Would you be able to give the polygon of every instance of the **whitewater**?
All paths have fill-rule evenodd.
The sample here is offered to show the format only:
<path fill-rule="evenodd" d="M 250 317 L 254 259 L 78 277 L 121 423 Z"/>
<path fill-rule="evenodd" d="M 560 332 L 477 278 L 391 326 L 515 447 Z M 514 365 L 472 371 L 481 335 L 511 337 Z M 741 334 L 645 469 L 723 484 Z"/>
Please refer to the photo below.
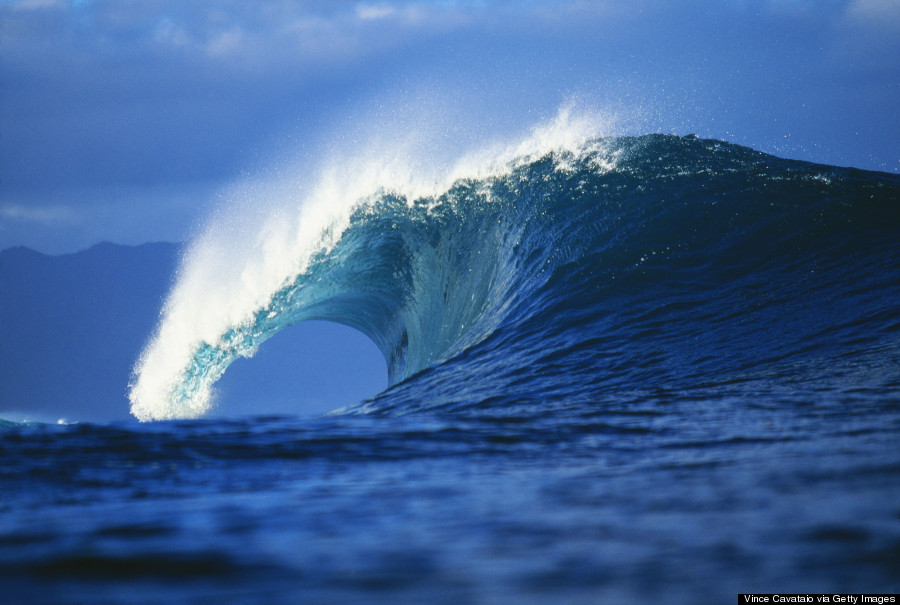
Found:
<path fill-rule="evenodd" d="M 128 391 L 133 415 L 142 422 L 64 425 L 0 422 L 0 581 L 10 602 L 47 603 L 443 603 L 732 603 L 739 593 L 898 593 L 900 548 L 900 176 L 785 159 L 724 141 L 677 135 L 612 136 L 604 117 L 565 111 L 517 140 L 434 162 L 413 143 L 368 147 L 237 186 L 185 254 L 152 336 L 136 363 Z M 251 415 L 266 403 L 248 396 L 244 417 L 215 417 L 216 383 L 232 362 L 264 349 L 270 337 L 305 320 L 325 320 L 353 327 L 377 344 L 389 372 L 388 388 L 320 417 Z"/>

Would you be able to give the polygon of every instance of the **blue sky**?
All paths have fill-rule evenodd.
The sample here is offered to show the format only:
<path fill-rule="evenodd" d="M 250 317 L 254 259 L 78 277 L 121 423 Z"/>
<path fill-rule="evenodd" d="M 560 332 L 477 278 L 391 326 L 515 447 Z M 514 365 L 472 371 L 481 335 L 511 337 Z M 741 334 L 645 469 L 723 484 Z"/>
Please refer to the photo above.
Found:
<path fill-rule="evenodd" d="M 103 240 L 129 244 L 184 240 L 198 228 L 229 186 L 295 156 L 312 162 L 335 138 L 352 139 L 355 130 L 381 120 L 389 128 L 427 131 L 453 148 L 520 132 L 572 101 L 616 116 L 613 135 L 667 132 L 721 138 L 786 157 L 893 172 L 900 172 L 900 0 L 721 0 L 713 2 L 658 0 L 509 0 L 379 1 L 319 0 L 239 2 L 84 0 L 0 0 L 0 249 L 23 244 L 48 253 L 72 252 Z"/>

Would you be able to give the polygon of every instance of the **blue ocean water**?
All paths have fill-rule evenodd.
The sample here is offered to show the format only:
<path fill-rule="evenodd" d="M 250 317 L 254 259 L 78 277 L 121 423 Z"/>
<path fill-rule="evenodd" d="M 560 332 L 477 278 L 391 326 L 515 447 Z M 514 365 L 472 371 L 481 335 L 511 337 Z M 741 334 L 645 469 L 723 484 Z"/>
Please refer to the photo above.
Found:
<path fill-rule="evenodd" d="M 444 191 L 416 196 L 386 186 L 323 225 L 321 245 L 300 249 L 278 245 L 278 233 L 253 243 L 263 261 L 241 267 L 218 299 L 202 246 L 182 270 L 157 332 L 137 365 L 130 392 L 133 413 L 148 424 L 4 425 L 1 432 L 0 579 L 13 603 L 122 603 L 464 602 L 471 603 L 722 602 L 744 592 L 897 592 L 900 587 L 900 203 L 900 176 L 785 160 L 719 141 L 652 135 L 598 139 L 509 162 L 504 170 L 458 179 Z M 310 319 L 342 322 L 368 335 L 384 354 L 391 385 L 382 393 L 321 418 L 255 417 L 230 420 L 202 418 L 215 399 L 214 384 L 231 363 L 286 327 Z"/>

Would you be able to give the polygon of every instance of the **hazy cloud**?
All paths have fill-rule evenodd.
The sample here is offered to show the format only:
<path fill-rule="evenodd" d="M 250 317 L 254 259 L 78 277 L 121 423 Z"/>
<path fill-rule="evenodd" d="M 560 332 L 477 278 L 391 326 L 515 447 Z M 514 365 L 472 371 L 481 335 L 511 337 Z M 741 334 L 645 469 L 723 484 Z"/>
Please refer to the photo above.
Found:
<path fill-rule="evenodd" d="M 70 224 L 78 222 L 76 213 L 70 208 L 60 206 L 52 207 L 27 207 L 19 205 L 4 205 L 0 207 L 0 220 L 9 221 L 20 221 L 30 223 L 36 223 L 53 226 L 57 226 L 61 224 Z"/>
<path fill-rule="evenodd" d="M 13 11 L 30 11 L 35 10 L 58 9 L 63 8 L 67 5 L 64 0 L 14 0 L 8 3 Z"/>
<path fill-rule="evenodd" d="M 396 14 L 397 10 L 395 7 L 384 4 L 359 4 L 356 8 L 356 13 L 359 18 L 363 20 L 376 20 L 386 18 Z"/>
<path fill-rule="evenodd" d="M 896 0 L 853 0 L 850 5 L 846 13 L 853 18 L 860 20 L 879 24 L 883 26 L 895 28 L 900 26 L 900 1 Z"/>

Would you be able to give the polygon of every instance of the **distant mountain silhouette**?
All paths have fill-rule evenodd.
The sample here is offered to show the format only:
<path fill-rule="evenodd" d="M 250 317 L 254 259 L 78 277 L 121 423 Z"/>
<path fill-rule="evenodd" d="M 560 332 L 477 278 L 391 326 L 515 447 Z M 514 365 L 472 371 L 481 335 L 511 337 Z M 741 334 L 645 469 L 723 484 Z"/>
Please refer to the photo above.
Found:
<path fill-rule="evenodd" d="M 158 320 L 161 305 L 171 283 L 181 247 L 170 242 L 128 246 L 102 243 L 77 253 L 51 257 L 20 246 L 0 252 L 0 414 L 11 412 L 41 420 L 72 417 L 103 421 L 129 418 L 129 406 L 126 394 L 131 368 Z"/>

